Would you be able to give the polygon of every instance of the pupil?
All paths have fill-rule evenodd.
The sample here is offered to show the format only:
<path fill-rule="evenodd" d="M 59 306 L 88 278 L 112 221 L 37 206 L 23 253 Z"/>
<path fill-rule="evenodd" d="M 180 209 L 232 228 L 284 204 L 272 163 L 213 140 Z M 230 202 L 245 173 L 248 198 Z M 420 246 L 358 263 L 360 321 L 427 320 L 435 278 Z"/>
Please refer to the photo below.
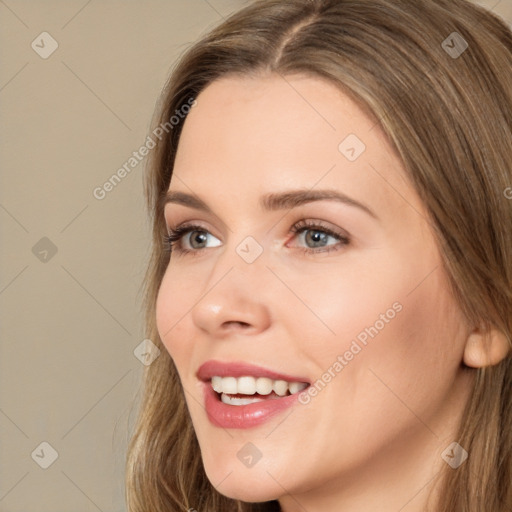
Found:
<path fill-rule="evenodd" d="M 191 237 L 191 246 L 195 248 L 194 242 L 199 242 L 197 243 L 201 244 L 206 242 L 206 234 L 203 232 L 199 231 L 195 231 L 191 234 L 195 235 Z"/>
<path fill-rule="evenodd" d="M 323 246 L 327 243 L 327 239 L 329 235 L 326 233 L 320 232 L 322 231 L 309 230 L 306 234 L 306 242 L 312 241 L 313 244 L 317 244 L 314 246 Z"/>

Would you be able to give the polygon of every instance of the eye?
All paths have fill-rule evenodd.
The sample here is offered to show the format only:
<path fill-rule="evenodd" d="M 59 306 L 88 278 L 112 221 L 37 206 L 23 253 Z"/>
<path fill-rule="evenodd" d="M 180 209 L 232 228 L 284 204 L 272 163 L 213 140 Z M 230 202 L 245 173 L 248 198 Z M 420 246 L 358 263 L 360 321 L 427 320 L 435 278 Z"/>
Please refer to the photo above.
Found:
<path fill-rule="evenodd" d="M 339 232 L 325 225 L 322 221 L 310 220 L 301 220 L 292 226 L 291 231 L 296 234 L 296 237 L 304 248 L 304 252 L 308 253 L 327 252 L 339 250 L 344 246 L 348 245 L 350 241 L 347 234 L 343 232 Z"/>
<path fill-rule="evenodd" d="M 339 232 L 325 225 L 322 221 L 312 220 L 301 220 L 293 225 L 290 229 L 291 233 L 295 234 L 305 253 L 314 253 L 336 251 L 349 244 L 350 240 L 345 232 Z M 199 225 L 181 225 L 174 229 L 168 228 L 168 233 L 165 238 L 166 250 L 171 253 L 184 254 L 188 253 L 199 254 L 202 249 L 221 246 L 221 242 L 206 229 Z M 208 245 L 209 241 L 213 242 Z"/>
<path fill-rule="evenodd" d="M 173 229 L 168 228 L 168 233 L 165 238 L 166 247 L 169 252 L 182 253 L 186 253 L 197 252 L 202 249 L 221 245 L 220 241 L 200 225 L 183 225 Z M 207 245 L 212 238 L 215 242 L 213 244 Z"/>

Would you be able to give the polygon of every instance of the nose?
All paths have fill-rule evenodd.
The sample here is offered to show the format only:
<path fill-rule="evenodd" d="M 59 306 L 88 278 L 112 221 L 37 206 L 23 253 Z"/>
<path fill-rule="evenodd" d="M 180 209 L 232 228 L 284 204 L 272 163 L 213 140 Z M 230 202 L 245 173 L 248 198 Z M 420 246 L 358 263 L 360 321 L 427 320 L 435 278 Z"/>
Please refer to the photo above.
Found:
<path fill-rule="evenodd" d="M 204 331 L 213 337 L 224 338 L 230 335 L 243 333 L 252 335 L 260 333 L 269 328 L 271 321 L 269 298 L 265 292 L 265 279 L 262 279 L 262 274 L 269 271 L 263 265 L 247 264 L 242 261 L 242 265 L 248 266 L 242 269 L 239 264 L 233 265 L 221 274 L 214 272 L 215 277 L 209 280 L 201 298 L 192 310 L 192 319 L 196 327 Z"/>

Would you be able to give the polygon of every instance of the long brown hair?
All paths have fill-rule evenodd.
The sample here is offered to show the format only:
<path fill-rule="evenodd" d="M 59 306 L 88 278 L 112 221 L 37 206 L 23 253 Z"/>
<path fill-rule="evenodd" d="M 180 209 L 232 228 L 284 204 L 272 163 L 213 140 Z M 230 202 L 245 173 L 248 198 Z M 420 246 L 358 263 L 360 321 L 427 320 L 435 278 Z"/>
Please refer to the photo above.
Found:
<path fill-rule="evenodd" d="M 183 122 L 168 122 L 216 79 L 228 74 L 255 75 L 272 72 L 285 76 L 298 73 L 324 78 L 337 85 L 373 118 L 403 162 L 410 179 L 430 213 L 450 283 L 467 318 L 473 323 L 500 330 L 510 342 L 512 327 L 512 201 L 507 193 L 512 185 L 512 32 L 499 17 L 464 0 L 257 0 L 228 18 L 184 54 L 165 87 L 152 126 L 166 126 L 165 133 L 149 157 L 146 178 L 147 205 L 153 224 L 152 253 L 145 279 L 145 312 L 146 334 L 161 350 L 161 355 L 146 369 L 140 411 L 129 448 L 126 470 L 126 494 L 129 512 L 166 512 L 193 508 L 201 512 L 266 511 L 279 510 L 278 501 L 256 504 L 245 503 L 220 495 L 208 481 L 176 368 L 158 335 L 155 320 L 155 301 L 168 260 L 163 244 L 165 229 L 161 197 L 168 188 Z M 510 355 L 497 366 L 475 369 L 474 389 L 464 411 L 457 440 L 469 453 L 469 459 L 455 471 L 447 465 L 442 472 L 435 512 L 510 512 L 512 506 L 512 361 Z"/>

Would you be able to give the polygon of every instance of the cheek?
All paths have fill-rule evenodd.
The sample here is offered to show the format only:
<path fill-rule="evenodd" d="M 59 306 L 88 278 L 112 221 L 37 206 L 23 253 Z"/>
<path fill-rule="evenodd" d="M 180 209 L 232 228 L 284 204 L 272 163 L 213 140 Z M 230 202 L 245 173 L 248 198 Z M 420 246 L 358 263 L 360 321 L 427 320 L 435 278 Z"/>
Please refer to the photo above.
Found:
<path fill-rule="evenodd" d="M 187 317 L 193 304 L 193 291 L 190 286 L 186 286 L 188 281 L 186 276 L 175 271 L 173 267 L 169 266 L 165 273 L 160 286 L 156 302 L 156 323 L 160 338 L 171 356 L 176 362 L 185 357 L 190 347 L 190 343 L 186 342 L 191 333 L 186 332 L 185 327 L 187 324 Z"/>
<path fill-rule="evenodd" d="M 409 246 L 402 242 L 393 246 L 385 246 L 371 250 L 347 252 L 339 265 L 320 266 L 308 275 L 308 280 L 299 278 L 290 271 L 288 281 L 309 307 L 310 313 L 303 311 L 300 320 L 306 330 L 312 325 L 322 330 L 327 354 L 334 347 L 339 350 L 347 350 L 354 339 L 364 348 L 373 340 L 381 340 L 380 345 L 384 345 L 384 339 L 411 337 L 420 339 L 444 318 L 450 319 L 456 309 L 447 286 L 447 278 L 439 266 L 439 257 L 433 244 L 423 247 L 414 242 Z"/>
<path fill-rule="evenodd" d="M 317 386 L 320 391 L 310 402 L 306 420 L 319 435 L 311 441 L 310 452 L 325 453 L 325 447 L 320 438 L 328 439 L 332 432 L 343 432 L 343 438 L 327 457 L 331 468 L 345 469 L 351 465 L 356 465 L 372 454 L 403 444 L 412 450 L 420 447 L 415 436 L 425 436 L 428 441 L 435 439 L 430 430 L 439 434 L 445 428 L 446 408 L 461 360 L 462 320 L 458 307 L 447 290 L 444 281 L 434 277 L 412 293 L 409 286 L 405 293 L 397 283 L 381 294 L 361 293 L 361 301 L 355 291 L 350 300 L 345 297 L 338 302 L 345 308 L 329 316 L 325 315 L 329 308 L 318 310 L 336 332 L 337 336 L 324 335 L 323 340 L 309 350 L 310 359 L 314 359 L 318 374 L 316 378 L 321 380 L 330 367 L 335 375 L 325 386 Z M 387 322 L 377 323 L 380 313 L 385 315 L 389 305 L 398 299 L 402 309 L 396 307 Z M 343 358 L 343 367 L 335 366 L 339 355 Z M 361 333 L 366 334 L 366 344 L 356 336 Z"/>
<path fill-rule="evenodd" d="M 290 295 L 289 300 L 297 306 L 291 314 L 295 315 L 298 327 L 323 341 L 315 344 L 315 354 L 333 355 L 347 350 L 354 339 L 359 339 L 363 345 L 370 339 L 388 330 L 400 315 L 406 295 L 410 290 L 410 286 L 403 282 L 403 277 L 395 270 L 390 268 L 390 255 L 382 254 L 370 261 L 356 254 L 353 256 L 347 253 L 347 257 L 342 259 L 338 263 L 309 268 L 307 272 L 300 272 L 290 269 L 283 279 L 303 304 Z M 378 268 L 382 261 L 387 262 L 388 268 Z M 401 268 L 397 263 L 395 268 Z M 287 296 L 286 290 L 283 299 Z"/>
<path fill-rule="evenodd" d="M 440 392 L 447 392 L 447 387 L 454 379 L 461 363 L 465 339 L 465 322 L 460 309 L 448 289 L 447 282 L 440 269 L 438 275 L 433 275 L 418 288 L 402 299 L 403 310 L 393 327 L 392 337 L 385 340 L 381 351 L 384 358 L 387 349 L 393 353 L 393 358 L 385 357 L 387 372 L 400 371 L 401 378 L 397 378 L 397 384 L 403 388 L 405 397 L 412 395 L 422 397 L 428 402 L 428 392 L 434 393 L 436 389 Z"/>
<path fill-rule="evenodd" d="M 463 320 L 460 311 L 446 286 L 446 282 L 438 276 L 432 276 L 430 281 L 426 281 L 413 292 L 395 289 L 393 293 L 384 293 L 376 298 L 370 297 L 364 304 L 364 319 L 357 311 L 357 306 L 347 303 L 347 325 L 339 325 L 347 334 L 340 339 L 346 365 L 342 371 L 342 378 L 338 382 L 338 392 L 349 399 L 354 415 L 352 424 L 360 425 L 373 418 L 380 425 L 381 435 L 385 436 L 409 423 L 414 424 L 416 420 L 411 411 L 427 422 L 441 410 L 459 371 L 463 347 Z M 399 307 L 387 309 L 394 300 Z M 360 413 L 359 421 L 355 420 Z"/>
<path fill-rule="evenodd" d="M 300 331 L 310 334 L 304 339 L 316 339 L 313 350 L 308 350 L 309 358 L 314 361 L 319 377 L 329 370 L 341 376 L 331 388 L 351 402 L 350 406 L 382 413 L 387 403 L 396 402 L 400 409 L 400 401 L 394 393 L 409 404 L 429 408 L 447 394 L 460 366 L 464 341 L 464 322 L 460 309 L 450 291 L 447 277 L 440 266 L 432 273 L 438 262 L 434 252 L 424 259 L 408 254 L 406 260 L 399 254 L 380 254 L 371 262 L 356 258 L 337 271 L 331 272 L 328 280 L 319 273 L 300 283 L 296 281 L 294 285 L 317 318 L 304 310 L 298 318 Z"/>

